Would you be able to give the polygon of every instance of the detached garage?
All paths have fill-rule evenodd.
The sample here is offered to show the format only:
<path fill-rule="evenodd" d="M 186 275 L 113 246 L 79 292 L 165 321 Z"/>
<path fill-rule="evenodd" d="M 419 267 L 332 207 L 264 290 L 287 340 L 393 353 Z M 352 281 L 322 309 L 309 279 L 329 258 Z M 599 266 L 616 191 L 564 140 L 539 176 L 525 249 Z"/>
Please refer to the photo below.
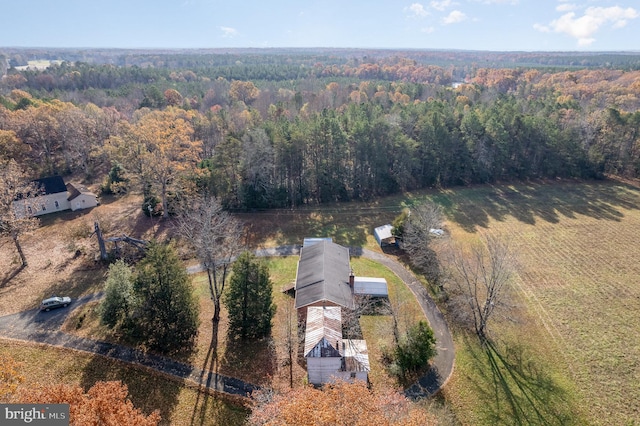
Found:
<path fill-rule="evenodd" d="M 387 224 L 382 226 L 381 226 L 374 229 L 374 235 L 376 240 L 380 246 L 389 245 L 394 243 L 395 238 L 392 234 L 392 225 Z"/>

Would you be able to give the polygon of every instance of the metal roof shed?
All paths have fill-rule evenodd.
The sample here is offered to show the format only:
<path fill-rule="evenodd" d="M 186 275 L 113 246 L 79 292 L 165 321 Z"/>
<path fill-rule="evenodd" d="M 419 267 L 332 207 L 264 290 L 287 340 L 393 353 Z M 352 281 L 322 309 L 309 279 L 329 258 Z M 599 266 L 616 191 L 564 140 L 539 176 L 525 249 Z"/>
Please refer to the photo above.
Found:
<path fill-rule="evenodd" d="M 390 244 L 390 240 L 394 238 L 392 234 L 392 225 L 386 224 L 387 225 L 380 226 L 374 229 L 374 236 L 376 240 L 381 247 L 386 244 Z"/>
<path fill-rule="evenodd" d="M 386 279 L 382 278 L 368 277 L 354 277 L 354 295 L 360 295 L 374 297 L 383 297 L 388 298 L 388 287 Z"/>
<path fill-rule="evenodd" d="M 336 306 L 330 306 L 326 307 L 310 307 L 308 311 L 306 323 L 304 357 L 317 357 L 340 356 L 339 349 L 339 344 L 342 340 L 342 329 L 341 308 Z"/>
<path fill-rule="evenodd" d="M 303 243 L 303 247 L 307 247 L 317 243 L 320 242 L 325 241 L 332 242 L 332 238 L 330 237 L 311 237 L 309 238 L 304 238 Z"/>

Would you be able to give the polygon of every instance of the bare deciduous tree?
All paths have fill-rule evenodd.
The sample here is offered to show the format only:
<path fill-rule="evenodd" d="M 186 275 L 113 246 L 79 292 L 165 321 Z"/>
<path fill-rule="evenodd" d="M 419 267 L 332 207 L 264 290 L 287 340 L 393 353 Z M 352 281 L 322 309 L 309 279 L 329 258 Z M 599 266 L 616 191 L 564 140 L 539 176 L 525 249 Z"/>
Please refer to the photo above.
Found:
<path fill-rule="evenodd" d="M 475 331 L 479 338 L 483 341 L 487 339 L 487 325 L 497 308 L 506 302 L 505 298 L 507 287 L 512 277 L 513 265 L 513 258 L 507 242 L 491 235 L 484 235 L 481 243 L 471 247 L 470 251 L 465 251 L 459 247 L 452 249 L 449 258 L 449 263 L 451 272 L 450 281 L 457 293 L 457 298 L 461 303 L 460 309 L 465 309 L 464 313 L 472 320 Z"/>
<path fill-rule="evenodd" d="M 442 227 L 443 215 L 439 206 L 433 203 L 428 202 L 411 209 L 401 227 L 402 247 L 408 255 L 413 266 L 419 271 L 424 274 L 431 284 L 436 285 L 440 285 L 441 273 L 440 263 L 435 252 L 429 244 L 435 235 L 434 233 Z"/>
<path fill-rule="evenodd" d="M 286 363 L 289 370 L 289 382 L 290 388 L 293 388 L 294 383 L 293 376 L 293 371 L 294 355 L 297 351 L 298 345 L 298 339 L 297 335 L 298 325 L 298 321 L 293 299 L 287 299 L 284 304 L 282 315 L 284 315 L 284 321 L 280 321 L 281 335 L 284 335 L 283 344 L 287 357 Z"/>
<path fill-rule="evenodd" d="M 342 326 L 343 336 L 348 339 L 362 339 L 362 332 L 360 324 L 360 317 L 373 311 L 375 302 L 369 295 L 359 295 L 355 294 L 353 298 L 354 300 L 354 309 L 343 308 L 341 313 L 342 317 Z"/>
<path fill-rule="evenodd" d="M 243 251 L 242 238 L 243 229 L 241 223 L 227 212 L 223 210 L 217 199 L 211 196 L 200 196 L 192 198 L 188 204 L 184 206 L 177 220 L 179 231 L 187 240 L 207 273 L 210 292 L 214 305 L 214 315 L 212 319 L 215 323 L 219 322 L 220 316 L 220 302 L 230 270 L 230 266 L 235 257 Z"/>
<path fill-rule="evenodd" d="M 21 246 L 19 238 L 24 234 L 35 229 L 38 224 L 37 218 L 31 216 L 30 212 L 35 210 L 35 196 L 38 194 L 39 190 L 26 176 L 14 160 L 12 160 L 0 165 L 0 234 L 9 235 L 13 240 L 21 260 L 21 268 L 27 267 L 27 260 Z"/>

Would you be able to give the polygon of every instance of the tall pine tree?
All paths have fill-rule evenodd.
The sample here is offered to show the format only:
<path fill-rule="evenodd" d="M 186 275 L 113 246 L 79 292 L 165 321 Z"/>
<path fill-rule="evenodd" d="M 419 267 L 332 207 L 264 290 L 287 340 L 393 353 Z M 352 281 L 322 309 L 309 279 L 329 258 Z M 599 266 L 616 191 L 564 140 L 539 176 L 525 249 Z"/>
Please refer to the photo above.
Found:
<path fill-rule="evenodd" d="M 251 252 L 245 252 L 238 257 L 233 266 L 233 274 L 230 280 L 229 289 L 225 296 L 224 301 L 229 313 L 230 332 L 235 334 L 242 339 L 264 337 L 269 335 L 272 326 L 271 321 L 275 313 L 276 308 L 273 302 L 272 285 L 269 276 L 269 269 L 265 262 L 257 259 Z"/>
<path fill-rule="evenodd" d="M 185 269 L 172 246 L 153 242 L 149 245 L 146 257 L 137 265 L 133 288 L 137 302 L 130 317 L 130 324 L 134 337 L 140 338 L 150 349 L 165 353 L 169 353 L 190 347 L 197 333 L 199 320 L 197 302 L 193 295 L 190 281 Z"/>

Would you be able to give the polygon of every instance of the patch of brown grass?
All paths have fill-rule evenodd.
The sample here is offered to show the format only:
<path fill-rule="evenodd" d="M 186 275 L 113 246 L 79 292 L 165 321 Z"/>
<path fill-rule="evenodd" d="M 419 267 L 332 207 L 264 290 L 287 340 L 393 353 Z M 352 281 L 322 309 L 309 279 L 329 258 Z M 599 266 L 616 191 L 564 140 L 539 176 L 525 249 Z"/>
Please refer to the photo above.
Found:
<path fill-rule="evenodd" d="M 534 188 L 535 192 L 515 185 L 507 187 L 496 187 L 495 191 L 474 199 L 475 219 L 472 211 L 458 217 L 466 217 L 463 223 L 450 223 L 453 239 L 470 242 L 477 239 L 478 232 L 469 232 L 469 223 L 483 224 L 475 229 L 508 239 L 517 259 L 517 275 L 514 281 L 517 303 L 524 309 L 515 319 L 498 320 L 490 326 L 493 337 L 503 342 L 504 347 L 522 346 L 531 362 L 541 367 L 564 392 L 577 417 L 595 424 L 629 424 L 640 420 L 640 409 L 632 401 L 640 400 L 640 369 L 640 346 L 634 343 L 640 340 L 640 286 L 638 280 L 640 273 L 640 245 L 636 242 L 640 231 L 640 192 L 631 186 L 606 182 Z M 473 360 L 471 347 L 461 343 L 458 335 L 459 353 L 456 364 L 456 371 L 447 395 L 463 408 L 461 413 L 486 411 L 487 405 L 479 406 L 476 401 L 483 401 L 472 391 L 481 380 L 474 371 L 479 367 Z M 497 193 L 521 193 L 501 202 Z M 488 417 L 477 417 L 471 423 L 484 423 Z M 455 201 L 462 194 L 452 192 L 449 197 Z"/>
<path fill-rule="evenodd" d="M 99 380 L 119 380 L 128 386 L 129 396 L 134 405 L 147 414 L 155 410 L 159 410 L 163 419 L 161 425 L 186 425 L 191 423 L 201 425 L 243 425 L 249 412 L 240 402 L 222 395 L 199 392 L 192 386 L 145 368 L 140 368 L 114 360 L 77 351 L 7 340 L 0 340 L 0 354 L 10 355 L 20 363 L 20 372 L 25 378 L 23 385 L 62 383 L 80 385 L 86 390 Z"/>

